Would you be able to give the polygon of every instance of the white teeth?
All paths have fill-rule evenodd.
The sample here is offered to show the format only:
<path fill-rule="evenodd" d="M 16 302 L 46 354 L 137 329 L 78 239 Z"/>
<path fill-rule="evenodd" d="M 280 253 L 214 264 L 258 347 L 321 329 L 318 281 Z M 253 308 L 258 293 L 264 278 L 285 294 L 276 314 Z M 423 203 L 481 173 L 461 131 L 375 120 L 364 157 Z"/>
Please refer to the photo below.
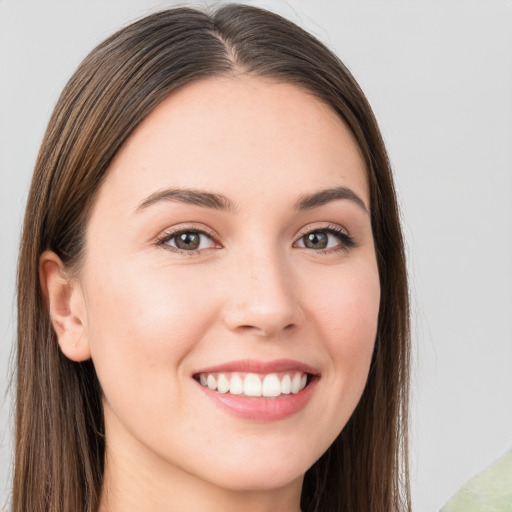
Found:
<path fill-rule="evenodd" d="M 282 380 L 281 383 L 281 392 L 284 394 L 290 394 L 291 390 L 291 379 L 289 375 L 285 375 Z"/>
<path fill-rule="evenodd" d="M 262 393 L 262 383 L 259 377 L 255 374 L 248 373 L 244 380 L 243 389 L 245 395 L 248 396 L 259 397 Z"/>
<path fill-rule="evenodd" d="M 262 386 L 262 395 L 265 397 L 275 397 L 281 395 L 281 384 L 277 375 L 275 374 L 269 374 L 264 378 Z"/>
<path fill-rule="evenodd" d="M 239 395 L 243 393 L 243 382 L 239 375 L 235 374 L 231 377 L 230 386 L 230 393 L 232 394 Z"/>
<path fill-rule="evenodd" d="M 226 393 L 230 388 L 230 383 L 224 374 L 220 374 L 217 380 L 217 387 L 218 391 L 222 393 Z"/>
<path fill-rule="evenodd" d="M 214 390 L 218 387 L 217 386 L 216 380 L 214 376 L 210 374 L 207 378 L 207 385 L 210 389 Z"/>
<path fill-rule="evenodd" d="M 296 373 L 293 377 L 293 378 L 291 382 L 291 391 L 294 395 L 295 394 L 299 392 L 301 388 L 301 375 L 300 373 Z"/>
<path fill-rule="evenodd" d="M 229 393 L 235 395 L 243 395 L 251 397 L 277 397 L 281 395 L 286 395 L 291 393 L 296 394 L 306 387 L 308 378 L 306 373 L 299 372 L 281 374 L 281 378 L 275 373 L 264 375 L 249 373 L 244 376 L 237 373 L 211 373 L 213 374 L 201 373 L 199 376 L 199 382 L 203 386 L 221 393 Z"/>

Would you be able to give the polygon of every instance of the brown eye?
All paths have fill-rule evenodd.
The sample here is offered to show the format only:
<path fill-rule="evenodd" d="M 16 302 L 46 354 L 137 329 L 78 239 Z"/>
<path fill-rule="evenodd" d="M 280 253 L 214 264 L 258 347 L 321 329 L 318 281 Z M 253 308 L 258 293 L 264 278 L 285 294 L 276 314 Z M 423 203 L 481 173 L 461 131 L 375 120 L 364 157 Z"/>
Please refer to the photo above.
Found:
<path fill-rule="evenodd" d="M 323 232 L 313 232 L 307 234 L 302 237 L 302 242 L 303 240 L 304 247 L 311 249 L 323 249 L 327 248 L 328 244 L 328 234 Z"/>
<path fill-rule="evenodd" d="M 205 249 L 213 247 L 214 243 L 211 237 L 205 233 L 198 231 L 193 231 L 182 231 L 171 234 L 161 241 L 162 244 L 183 251 L 193 251 Z"/>
<path fill-rule="evenodd" d="M 195 233 L 181 233 L 175 237 L 175 241 L 176 245 L 179 249 L 188 250 L 194 250 L 198 248 L 200 244 L 200 238 L 199 234 Z"/>
<path fill-rule="evenodd" d="M 352 238 L 345 232 L 338 228 L 330 227 L 315 230 L 305 234 L 299 238 L 295 244 L 296 247 L 327 252 L 325 251 L 347 250 L 357 245 Z"/>

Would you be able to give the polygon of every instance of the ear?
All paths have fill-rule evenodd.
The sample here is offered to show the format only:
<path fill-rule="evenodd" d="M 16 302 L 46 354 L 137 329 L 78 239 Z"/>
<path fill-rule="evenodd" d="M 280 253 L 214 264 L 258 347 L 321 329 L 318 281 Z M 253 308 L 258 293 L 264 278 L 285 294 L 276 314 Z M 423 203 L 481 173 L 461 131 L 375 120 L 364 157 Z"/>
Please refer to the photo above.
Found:
<path fill-rule="evenodd" d="M 71 277 L 66 271 L 61 259 L 52 251 L 46 251 L 40 256 L 39 267 L 39 274 L 41 287 L 58 340 L 61 351 L 71 360 L 78 362 L 88 360 L 91 356 L 90 349 L 85 329 L 86 311 L 82 290 L 78 280 Z"/>

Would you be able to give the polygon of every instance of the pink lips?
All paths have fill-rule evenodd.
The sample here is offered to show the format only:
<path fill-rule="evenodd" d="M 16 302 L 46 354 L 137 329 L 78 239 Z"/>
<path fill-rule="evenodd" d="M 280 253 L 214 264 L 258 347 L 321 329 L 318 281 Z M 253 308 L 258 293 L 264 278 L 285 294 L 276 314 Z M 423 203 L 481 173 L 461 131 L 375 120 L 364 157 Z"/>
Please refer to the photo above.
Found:
<path fill-rule="evenodd" d="M 205 387 L 198 383 L 200 390 L 220 408 L 237 417 L 248 420 L 262 422 L 270 422 L 284 419 L 298 412 L 306 406 L 313 393 L 319 378 L 319 372 L 314 368 L 301 362 L 285 359 L 266 362 L 250 360 L 235 361 L 202 369 L 195 374 L 196 376 L 202 373 L 213 373 L 232 372 L 265 374 L 287 372 L 302 372 L 308 374 L 308 385 L 296 394 L 281 395 L 275 398 L 257 397 L 250 397 L 219 392 Z"/>
<path fill-rule="evenodd" d="M 234 371 L 249 373 L 249 372 L 263 374 L 293 371 L 298 371 L 318 376 L 319 374 L 318 370 L 308 365 L 297 361 L 286 359 L 281 359 L 267 362 L 251 360 L 244 360 L 234 361 L 223 364 L 202 369 L 195 373 L 236 372 Z"/>

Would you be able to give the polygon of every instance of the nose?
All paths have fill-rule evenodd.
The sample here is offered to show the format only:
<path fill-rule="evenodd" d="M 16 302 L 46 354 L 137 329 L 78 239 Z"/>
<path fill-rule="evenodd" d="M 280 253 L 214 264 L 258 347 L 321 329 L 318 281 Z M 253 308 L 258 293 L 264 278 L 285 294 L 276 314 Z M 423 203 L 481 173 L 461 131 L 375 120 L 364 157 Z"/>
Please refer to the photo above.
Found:
<path fill-rule="evenodd" d="M 283 257 L 279 257 L 277 253 L 266 254 L 253 255 L 239 258 L 238 263 L 231 268 L 229 283 L 228 301 L 225 303 L 224 320 L 229 329 L 238 333 L 244 333 L 267 338 L 278 336 L 296 329 L 302 324 L 304 316 L 299 299 L 298 286 L 291 269 Z"/>

